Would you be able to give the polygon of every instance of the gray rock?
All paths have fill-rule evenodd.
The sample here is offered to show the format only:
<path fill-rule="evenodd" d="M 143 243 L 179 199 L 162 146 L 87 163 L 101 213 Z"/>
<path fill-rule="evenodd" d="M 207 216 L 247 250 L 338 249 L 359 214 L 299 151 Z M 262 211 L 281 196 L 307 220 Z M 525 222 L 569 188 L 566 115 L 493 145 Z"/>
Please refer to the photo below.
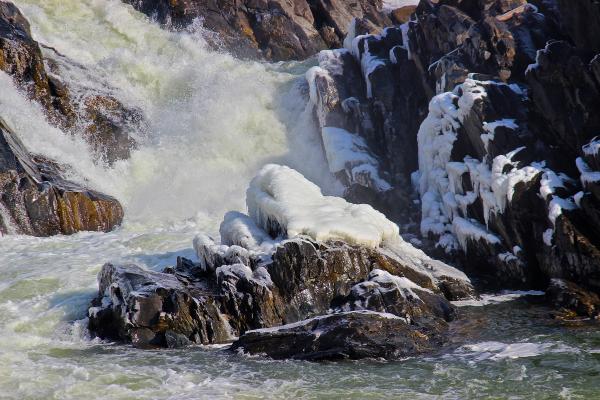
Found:
<path fill-rule="evenodd" d="M 315 318 L 276 328 L 248 332 L 233 343 L 231 350 L 251 354 L 260 354 L 276 359 L 294 358 L 313 361 L 372 358 L 394 359 L 417 355 L 440 347 L 444 340 L 443 329 L 436 325 L 411 325 L 402 318 L 387 314 L 355 311 L 335 314 Z"/>

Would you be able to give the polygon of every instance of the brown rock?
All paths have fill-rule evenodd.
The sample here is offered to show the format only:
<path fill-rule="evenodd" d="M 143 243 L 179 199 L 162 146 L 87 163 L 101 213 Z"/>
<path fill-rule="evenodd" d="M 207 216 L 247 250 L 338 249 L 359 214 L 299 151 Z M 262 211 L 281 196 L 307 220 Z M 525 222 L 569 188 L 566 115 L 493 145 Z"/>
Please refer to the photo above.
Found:
<path fill-rule="evenodd" d="M 410 16 L 415 12 L 417 7 L 415 6 L 405 6 L 393 10 L 391 13 L 391 16 L 395 23 L 400 24 L 406 23 L 410 20 Z"/>
<path fill-rule="evenodd" d="M 196 18 L 202 18 L 204 27 L 217 34 L 217 38 L 208 38 L 209 43 L 216 47 L 223 46 L 237 56 L 253 58 L 261 57 L 269 60 L 276 61 L 307 58 L 328 47 L 339 47 L 353 18 L 362 18 L 368 22 L 370 31 L 375 32 L 391 24 L 391 20 L 381 12 L 382 1 L 361 0 L 353 2 L 338 0 L 317 1 L 297 0 L 244 0 L 240 1 L 222 0 L 177 0 L 168 2 L 163 0 L 123 0 L 150 16 L 156 17 L 159 22 L 171 28 L 180 29 L 188 25 Z"/>
<path fill-rule="evenodd" d="M 20 233 L 38 236 L 47 236 L 61 233 L 70 234 L 80 231 L 109 231 L 122 222 L 123 209 L 116 199 L 85 188 L 63 179 L 59 168 L 52 162 L 39 157 L 31 157 L 16 135 L 0 119 L 0 194 L 0 231 L 6 233 Z"/>
<path fill-rule="evenodd" d="M 551 304 L 558 310 L 556 317 L 563 320 L 569 320 L 585 318 L 589 318 L 596 319 L 600 313 L 600 297 L 595 293 L 585 289 L 569 281 L 561 279 L 552 279 L 550 284 L 546 292 L 546 296 Z"/>

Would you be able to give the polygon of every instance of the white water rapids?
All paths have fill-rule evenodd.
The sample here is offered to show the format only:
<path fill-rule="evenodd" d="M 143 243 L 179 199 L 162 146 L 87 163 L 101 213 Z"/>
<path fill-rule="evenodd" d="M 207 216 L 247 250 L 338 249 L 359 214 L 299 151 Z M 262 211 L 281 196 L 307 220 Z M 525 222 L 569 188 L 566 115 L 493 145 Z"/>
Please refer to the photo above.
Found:
<path fill-rule="evenodd" d="M 155 269 L 174 264 L 177 255 L 194 258 L 190 242 L 197 231 L 215 233 L 225 211 L 244 210 L 245 188 L 256 171 L 268 162 L 284 163 L 298 170 L 331 194 L 339 191 L 328 171 L 301 80 L 310 63 L 267 64 L 241 61 L 206 48 L 200 27 L 181 33 L 169 33 L 118 0 L 18 0 L 14 2 L 31 22 L 34 38 L 56 50 L 83 68 L 59 64 L 60 75 L 68 82 L 105 89 L 128 106 L 141 108 L 148 122 L 148 130 L 139 134 L 140 146 L 129 159 L 110 166 L 95 164 L 93 154 L 84 142 L 48 125 L 41 109 L 17 90 L 9 77 L 0 72 L 0 114 L 18 134 L 30 151 L 41 153 L 72 167 L 69 177 L 120 199 L 127 213 L 123 226 L 110 234 L 90 233 L 42 238 L 9 235 L 0 238 L 0 399 L 142 399 L 285 398 L 462 398 L 505 395 L 526 396 L 535 393 L 568 396 L 597 389 L 595 375 L 583 376 L 573 366 L 578 363 L 589 372 L 600 371 L 596 354 L 584 348 L 600 338 L 587 333 L 574 344 L 564 345 L 562 334 L 519 321 L 518 327 L 491 324 L 488 336 L 482 335 L 482 345 L 456 349 L 456 354 L 398 363 L 332 363 L 274 362 L 200 348 L 171 351 L 142 351 L 120 344 L 103 343 L 89 338 L 84 319 L 89 302 L 97 292 L 96 275 L 104 262 L 134 262 Z M 527 352 L 523 357 L 476 357 L 474 352 L 513 354 L 522 347 L 509 342 L 526 342 Z M 548 355 L 541 366 L 537 360 Z"/>

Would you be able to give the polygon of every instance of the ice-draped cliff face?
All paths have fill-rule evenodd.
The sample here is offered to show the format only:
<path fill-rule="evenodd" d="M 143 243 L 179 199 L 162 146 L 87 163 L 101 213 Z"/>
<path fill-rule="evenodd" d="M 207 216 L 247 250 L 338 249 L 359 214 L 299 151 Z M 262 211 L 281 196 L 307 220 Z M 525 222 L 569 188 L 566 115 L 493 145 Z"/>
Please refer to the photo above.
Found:
<path fill-rule="evenodd" d="M 197 217 L 201 219 L 221 216 L 226 209 L 244 209 L 243 195 L 246 183 L 261 166 L 272 161 L 289 164 L 323 186 L 333 188 L 318 138 L 313 132 L 310 113 L 297 78 L 306 68 L 299 64 L 267 65 L 254 62 L 242 62 L 228 55 L 208 50 L 203 37 L 206 33 L 197 25 L 182 33 L 168 33 L 119 1 L 20 1 L 18 5 L 31 23 L 34 38 L 44 45 L 54 48 L 60 55 L 50 49 L 43 50 L 55 63 L 60 77 L 89 89 L 105 90 L 128 106 L 140 108 L 147 121 L 147 130 L 134 133 L 140 145 L 129 160 L 116 163 L 112 168 L 94 165 L 83 141 L 69 137 L 45 124 L 41 113 L 9 87 L 2 89 L 11 93 L 11 99 L 0 100 L 0 109 L 11 124 L 19 127 L 18 131 L 32 152 L 41 152 L 73 167 L 76 180 L 83 181 L 118 198 L 126 206 L 126 222 L 159 223 Z M 2 76 L 2 86 L 10 86 L 9 79 Z"/>

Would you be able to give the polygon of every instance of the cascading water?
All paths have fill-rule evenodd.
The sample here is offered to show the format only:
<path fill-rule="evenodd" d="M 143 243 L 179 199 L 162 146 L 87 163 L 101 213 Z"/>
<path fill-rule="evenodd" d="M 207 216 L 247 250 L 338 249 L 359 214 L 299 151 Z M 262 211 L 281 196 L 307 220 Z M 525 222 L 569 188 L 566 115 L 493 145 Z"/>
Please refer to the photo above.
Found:
<path fill-rule="evenodd" d="M 177 255 L 194 258 L 190 243 L 197 230 L 215 233 L 225 211 L 244 208 L 244 192 L 251 177 L 265 163 L 276 161 L 297 169 L 332 195 L 340 191 L 329 173 L 299 79 L 310 65 L 301 63 L 267 64 L 240 61 L 205 47 L 200 26 L 182 33 L 169 33 L 117 0 L 20 0 L 15 2 L 31 23 L 35 39 L 54 48 L 73 64 L 58 62 L 61 78 L 89 89 L 107 90 L 125 104 L 142 109 L 149 128 L 138 136 L 139 147 L 128 160 L 109 166 L 96 163 L 90 147 L 81 139 L 49 126 L 41 109 L 17 90 L 9 77 L 0 72 L 0 114 L 18 134 L 30 151 L 41 153 L 71 167 L 68 177 L 117 197 L 125 207 L 126 217 L 123 228 L 107 234 L 87 233 L 43 239 L 11 235 L 0 238 L 0 398 L 36 399 L 41 398 L 164 399 L 223 398 L 415 398 L 422 395 L 460 398 L 478 395 L 549 393 L 584 393 L 598 385 L 593 375 L 578 375 L 575 366 L 599 373 L 597 354 L 585 350 L 598 336 L 582 330 L 579 337 L 563 338 L 557 333 L 515 317 L 515 307 L 495 309 L 478 317 L 494 328 L 482 327 L 479 339 L 487 345 L 461 346 L 454 353 L 401 363 L 317 364 L 252 359 L 203 348 L 173 351 L 143 351 L 90 339 L 85 328 L 86 308 L 97 290 L 96 274 L 105 261 L 138 263 L 156 269 L 173 264 Z M 540 359 L 557 371 L 550 381 Z M 569 384 L 577 376 L 577 386 Z"/>

